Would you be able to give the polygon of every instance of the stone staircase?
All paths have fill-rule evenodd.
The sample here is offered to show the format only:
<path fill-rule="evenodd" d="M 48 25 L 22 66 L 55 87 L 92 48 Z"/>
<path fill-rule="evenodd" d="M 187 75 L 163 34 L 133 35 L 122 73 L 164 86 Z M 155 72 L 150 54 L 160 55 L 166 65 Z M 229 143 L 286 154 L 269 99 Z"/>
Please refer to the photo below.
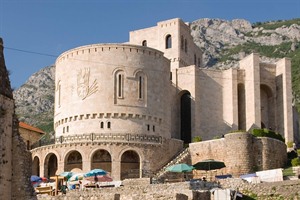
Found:
<path fill-rule="evenodd" d="M 186 160 L 189 158 L 190 154 L 189 148 L 186 148 L 182 150 L 174 159 L 169 162 L 164 166 L 155 174 L 154 179 L 158 180 L 165 176 L 168 172 L 167 170 L 166 172 L 166 168 L 172 165 L 178 164 L 181 163 L 186 163 L 188 164 Z"/>

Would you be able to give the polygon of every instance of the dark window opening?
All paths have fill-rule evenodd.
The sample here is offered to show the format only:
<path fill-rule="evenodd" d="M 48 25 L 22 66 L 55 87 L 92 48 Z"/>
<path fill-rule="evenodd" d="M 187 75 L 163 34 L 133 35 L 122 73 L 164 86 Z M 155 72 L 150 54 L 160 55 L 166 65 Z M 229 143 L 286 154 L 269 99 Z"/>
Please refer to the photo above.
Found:
<path fill-rule="evenodd" d="M 172 48 L 172 39 L 171 35 L 167 35 L 166 38 L 166 44 L 165 45 L 166 49 Z"/>
<path fill-rule="evenodd" d="M 147 41 L 145 39 L 142 43 L 142 46 L 147 46 Z"/>
<path fill-rule="evenodd" d="M 111 122 L 107 122 L 107 128 L 110 129 L 111 127 Z"/>

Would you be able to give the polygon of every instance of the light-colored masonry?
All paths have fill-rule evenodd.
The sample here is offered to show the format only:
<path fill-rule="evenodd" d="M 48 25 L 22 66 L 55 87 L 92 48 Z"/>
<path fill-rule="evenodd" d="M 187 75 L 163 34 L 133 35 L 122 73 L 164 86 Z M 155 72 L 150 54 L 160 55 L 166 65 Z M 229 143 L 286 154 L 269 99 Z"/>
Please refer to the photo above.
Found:
<path fill-rule="evenodd" d="M 202 52 L 194 43 L 188 25 L 178 18 L 157 23 L 157 26 L 130 32 L 129 42 L 122 44 L 93 44 L 72 49 L 59 56 L 56 61 L 55 94 L 55 110 L 54 123 L 56 135 L 54 144 L 37 148 L 32 150 L 33 166 L 33 175 L 50 176 L 60 172 L 73 170 L 86 171 L 95 168 L 101 168 L 109 171 L 114 179 L 121 179 L 147 176 L 157 171 L 179 153 L 183 148 L 183 143 L 190 143 L 195 136 L 200 136 L 206 141 L 234 130 L 249 130 L 256 127 L 263 128 L 271 128 L 285 137 L 286 142 L 293 141 L 292 101 L 290 60 L 285 58 L 275 64 L 261 63 L 258 54 L 252 54 L 240 61 L 240 69 L 217 70 L 200 68 L 202 64 Z M 190 152 L 192 164 L 205 157 L 215 158 L 227 162 L 226 172 L 236 174 L 249 172 L 256 166 L 266 169 L 284 166 L 286 151 L 286 144 L 271 139 L 259 140 L 245 134 L 241 136 L 236 135 L 232 136 L 228 135 L 223 139 L 212 142 L 195 143 L 190 145 Z M 206 145 L 214 144 L 219 148 L 215 153 L 207 152 Z M 273 162 L 269 161 L 274 154 L 273 149 L 277 147 L 276 154 L 278 158 Z M 236 152 L 241 152 L 238 157 Z"/>

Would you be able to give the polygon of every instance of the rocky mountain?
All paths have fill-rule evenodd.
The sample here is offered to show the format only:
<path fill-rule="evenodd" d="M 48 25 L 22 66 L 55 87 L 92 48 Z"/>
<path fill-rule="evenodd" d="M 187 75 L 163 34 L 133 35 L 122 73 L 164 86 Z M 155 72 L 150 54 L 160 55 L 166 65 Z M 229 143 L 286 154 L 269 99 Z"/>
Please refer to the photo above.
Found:
<path fill-rule="evenodd" d="M 281 20 L 270 22 L 258 22 L 254 24 L 242 19 L 237 19 L 230 21 L 219 19 L 213 19 L 203 18 L 190 23 L 191 33 L 195 42 L 203 51 L 203 67 L 212 67 L 222 69 L 233 67 L 238 67 L 238 61 L 250 53 L 255 52 L 260 53 L 262 61 L 275 62 L 280 58 L 284 57 L 288 57 L 292 59 L 292 70 L 294 102 L 300 112 L 300 23 L 300 19 L 286 20 Z M 55 66 L 47 67 L 32 75 L 27 82 L 14 92 L 14 97 L 16 101 L 16 111 L 20 120 L 39 127 L 48 132 L 53 130 L 53 119 L 54 87 L 54 76 Z"/>
<path fill-rule="evenodd" d="M 53 129 L 54 100 L 55 80 L 54 82 L 55 72 L 55 66 L 48 66 L 33 74 L 20 88 L 16 89 L 13 93 L 15 101 L 16 108 L 16 112 L 19 118 L 19 120 L 38 127 L 47 132 L 51 132 Z"/>

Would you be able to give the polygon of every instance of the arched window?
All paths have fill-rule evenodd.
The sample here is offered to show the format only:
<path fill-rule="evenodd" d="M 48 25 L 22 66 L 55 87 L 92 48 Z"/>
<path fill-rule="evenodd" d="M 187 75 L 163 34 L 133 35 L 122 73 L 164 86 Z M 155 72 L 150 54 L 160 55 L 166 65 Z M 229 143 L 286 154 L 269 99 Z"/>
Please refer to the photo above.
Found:
<path fill-rule="evenodd" d="M 187 39 L 185 39 L 185 50 L 186 54 L 188 50 L 188 46 Z"/>
<path fill-rule="evenodd" d="M 166 49 L 172 48 L 172 39 L 171 35 L 167 35 L 166 37 L 165 46 Z"/>
<path fill-rule="evenodd" d="M 100 122 L 100 128 L 103 129 L 104 127 L 104 122 Z"/>
<path fill-rule="evenodd" d="M 110 129 L 111 127 L 111 122 L 107 122 L 107 128 Z"/>
<path fill-rule="evenodd" d="M 147 41 L 145 39 L 142 43 L 142 46 L 147 46 Z"/>
<path fill-rule="evenodd" d="M 182 34 L 181 37 L 181 50 L 184 50 L 184 38 Z"/>

